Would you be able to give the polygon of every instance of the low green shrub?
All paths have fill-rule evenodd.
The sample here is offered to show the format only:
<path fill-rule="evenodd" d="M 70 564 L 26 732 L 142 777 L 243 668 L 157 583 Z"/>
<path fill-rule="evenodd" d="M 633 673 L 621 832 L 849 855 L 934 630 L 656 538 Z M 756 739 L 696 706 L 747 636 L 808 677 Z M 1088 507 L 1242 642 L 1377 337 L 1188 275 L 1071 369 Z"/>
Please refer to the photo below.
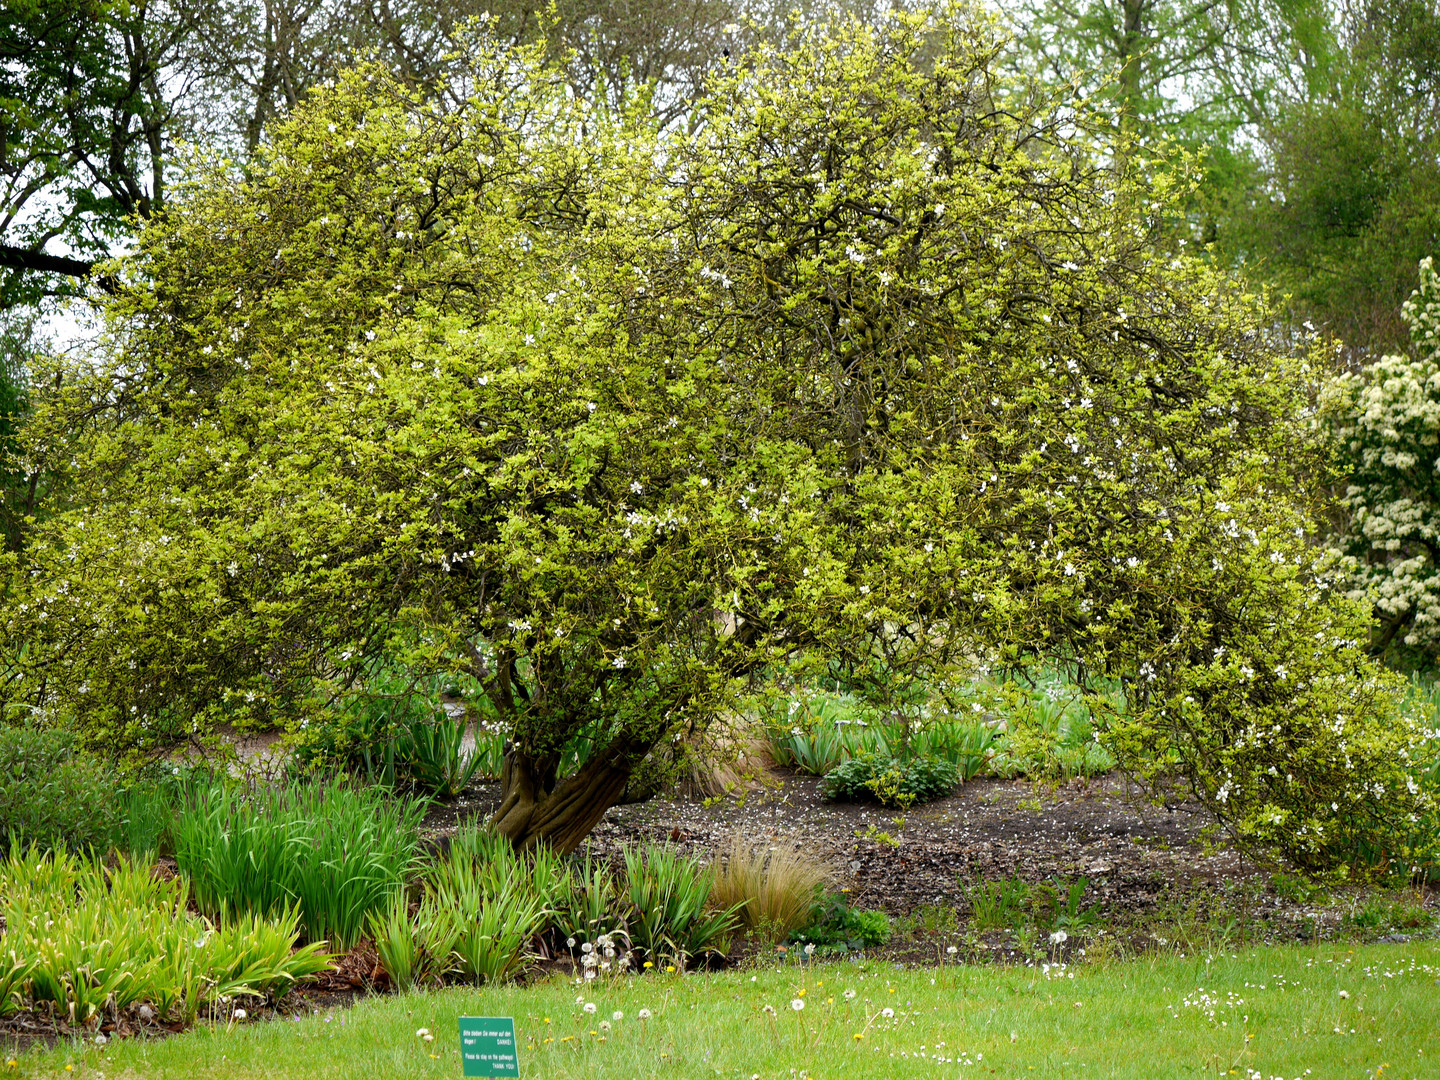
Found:
<path fill-rule="evenodd" d="M 117 800 L 118 784 L 112 769 L 75 749 L 73 736 L 62 730 L 21 727 L 0 728 L 0 842 L 17 842 L 26 847 L 108 850 L 123 820 Z"/>
<path fill-rule="evenodd" d="M 108 871 L 97 859 L 12 845 L 8 858 L 0 867 L 0 913 L 4 914 L 6 954 L 0 961 L 0 1014 L 22 1007 L 49 1006 L 71 1026 L 87 1026 L 134 1004 L 149 1003 L 163 1020 L 192 1023 L 202 1008 L 241 995 L 264 997 L 282 993 L 300 979 L 327 967 L 329 960 L 317 943 L 295 950 L 299 915 L 293 907 L 283 908 L 273 920 L 250 914 L 215 923 L 189 912 L 186 878 L 164 880 L 152 874 L 149 865 L 120 858 Z"/>
<path fill-rule="evenodd" d="M 956 765 L 925 753 L 905 759 L 864 753 L 838 766 L 826 775 L 824 793 L 826 798 L 837 801 L 879 801 L 882 805 L 904 807 L 950 795 L 961 779 Z"/>
<path fill-rule="evenodd" d="M 419 867 L 419 824 L 425 812 L 425 802 L 399 798 L 383 788 L 357 788 L 333 780 L 323 784 L 294 782 L 280 789 L 243 792 L 217 785 L 192 796 L 183 807 L 175 826 L 175 856 L 180 868 L 190 875 L 197 905 L 203 913 L 250 912 L 272 917 L 294 903 L 307 941 L 327 940 L 337 948 L 349 948 L 362 936 L 369 913 L 381 909 Z"/>
<path fill-rule="evenodd" d="M 845 893 L 830 894 L 812 913 L 813 919 L 809 925 L 791 935 L 790 941 L 799 946 L 814 945 L 818 951 L 855 951 L 882 946 L 890 939 L 892 929 L 889 917 L 882 911 L 860 910 L 851 907 Z"/>

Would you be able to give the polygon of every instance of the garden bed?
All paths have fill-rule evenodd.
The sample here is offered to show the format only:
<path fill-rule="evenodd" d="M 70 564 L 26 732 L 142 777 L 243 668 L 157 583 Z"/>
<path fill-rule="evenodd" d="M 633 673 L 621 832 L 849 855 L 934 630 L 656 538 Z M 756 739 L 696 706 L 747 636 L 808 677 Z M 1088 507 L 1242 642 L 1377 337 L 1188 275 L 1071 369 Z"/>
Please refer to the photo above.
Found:
<path fill-rule="evenodd" d="M 1059 783 L 979 778 L 962 785 L 954 794 L 903 813 L 871 804 L 825 802 L 822 779 L 776 768 L 741 797 L 705 799 L 676 796 L 612 808 L 590 838 L 589 849 L 601 857 L 617 858 L 622 845 L 639 841 L 672 841 L 691 853 L 713 854 L 737 831 L 748 838 L 801 848 L 825 860 L 854 907 L 880 909 L 924 934 L 926 921 L 937 931 L 935 907 L 955 910 L 958 933 L 972 914 L 968 891 L 981 881 L 1016 878 L 1032 884 L 1055 879 L 1087 879 L 1086 907 L 1133 952 L 1171 938 L 1179 927 L 1224 926 L 1233 918 L 1232 934 L 1278 941 L 1331 937 L 1363 911 L 1372 894 L 1355 888 L 1315 890 L 1280 865 L 1261 865 L 1228 849 L 1207 849 L 1200 832 L 1213 821 L 1197 802 L 1177 800 L 1163 807 L 1153 805 L 1117 773 Z M 498 784 L 476 782 L 458 801 L 434 806 L 423 827 L 432 837 L 452 833 L 458 822 L 489 811 L 498 800 Z M 969 949 L 977 957 L 1016 958 L 1005 935 L 980 933 Z M 1433 886 L 1414 897 L 1432 913 L 1440 910 L 1440 894 Z M 1376 922 L 1377 936 L 1404 936 L 1405 928 Z M 915 951 L 913 945 L 896 945 L 891 951 Z"/>
<path fill-rule="evenodd" d="M 1317 941 L 1329 938 L 1392 941 L 1431 935 L 1440 898 L 1436 890 L 1319 889 L 1284 870 L 1204 847 L 1201 836 L 1210 818 L 1192 801 L 1156 807 L 1116 775 L 1054 783 L 983 778 L 966 783 L 953 794 L 902 813 L 870 804 L 827 802 L 819 778 L 773 768 L 740 794 L 716 799 L 669 797 L 610 809 L 581 853 L 620 867 L 626 850 L 658 842 L 708 862 L 739 836 L 748 844 L 801 851 L 825 864 L 842 903 L 855 913 L 884 912 L 890 921 L 888 942 L 863 949 L 866 959 L 917 966 L 952 963 L 1053 964 L 1148 953 L 1207 954 L 1257 942 Z M 279 997 L 247 999 L 248 1018 L 297 1019 L 349 1005 L 359 997 L 392 989 L 375 947 L 362 938 L 329 968 Z M 132 1009 L 111 1010 L 103 1021 L 69 1027 L 51 1012 L 27 1011 L 0 1021 L 0 1039 L 16 1050 L 83 1032 L 86 1038 L 165 1035 L 184 1027 Z M 492 809 L 499 793 L 494 782 L 476 782 L 457 799 L 432 804 L 420 828 L 432 848 L 450 851 L 444 840 Z M 773 935 L 732 936 L 728 953 L 704 959 L 711 969 L 795 961 L 804 944 L 777 945 Z M 531 941 L 534 960 L 514 973 L 526 984 L 580 974 L 576 954 L 551 930 Z M 153 871 L 163 881 L 174 877 L 175 860 L 161 859 Z M 822 945 L 819 956 L 846 952 L 846 945 Z M 229 1024 L 228 1010 L 199 1019 Z M 1057 908 L 1068 895 L 1070 911 Z"/>

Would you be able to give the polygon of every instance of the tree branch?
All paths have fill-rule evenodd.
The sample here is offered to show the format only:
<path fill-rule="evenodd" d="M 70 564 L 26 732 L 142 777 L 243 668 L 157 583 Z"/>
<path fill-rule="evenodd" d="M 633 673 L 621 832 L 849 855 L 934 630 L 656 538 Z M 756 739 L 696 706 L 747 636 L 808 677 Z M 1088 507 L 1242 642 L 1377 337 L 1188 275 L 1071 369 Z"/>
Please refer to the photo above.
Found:
<path fill-rule="evenodd" d="M 57 256 L 0 243 L 0 266 L 25 272 L 53 273 L 78 278 L 89 278 L 96 264 L 92 261 Z M 95 279 L 101 288 L 108 293 L 114 293 L 116 286 L 114 279 L 107 274 Z"/>

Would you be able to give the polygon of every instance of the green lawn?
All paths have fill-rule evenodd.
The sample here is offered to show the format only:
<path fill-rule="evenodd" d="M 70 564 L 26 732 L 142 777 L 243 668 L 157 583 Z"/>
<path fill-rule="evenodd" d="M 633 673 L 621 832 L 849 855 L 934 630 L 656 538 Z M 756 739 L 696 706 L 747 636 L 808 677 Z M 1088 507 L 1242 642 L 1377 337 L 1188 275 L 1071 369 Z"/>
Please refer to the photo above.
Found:
<path fill-rule="evenodd" d="M 1167 957 L 1068 969 L 969 967 L 899 970 L 890 965 L 845 963 L 738 971 L 709 976 L 651 974 L 612 985 L 586 987 L 584 998 L 598 1007 L 588 1015 L 576 1001 L 581 988 L 557 978 L 525 989 L 458 990 L 376 999 L 331 1014 L 202 1030 L 163 1040 L 62 1047 L 25 1058 L 4 1072 L 19 1076 L 356 1078 L 459 1077 L 457 1017 L 496 1014 L 516 1018 L 523 1077 L 569 1078 L 710 1077 L 846 1080 L 875 1077 L 1137 1078 L 1224 1076 L 1326 1080 L 1354 1077 L 1440 1078 L 1440 943 L 1404 945 L 1267 948 L 1210 959 Z M 434 1032 L 433 1043 L 416 1036 L 420 1027 Z"/>

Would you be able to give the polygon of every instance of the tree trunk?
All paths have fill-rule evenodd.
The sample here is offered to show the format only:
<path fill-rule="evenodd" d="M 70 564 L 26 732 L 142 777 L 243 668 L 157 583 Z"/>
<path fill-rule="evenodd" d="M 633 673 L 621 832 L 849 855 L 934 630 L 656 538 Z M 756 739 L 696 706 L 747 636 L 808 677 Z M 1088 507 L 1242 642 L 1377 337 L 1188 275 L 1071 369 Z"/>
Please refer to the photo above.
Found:
<path fill-rule="evenodd" d="M 1122 0 L 1121 9 L 1122 25 L 1118 43 L 1118 58 L 1120 65 L 1119 85 L 1120 89 L 1122 131 L 1133 132 L 1140 113 L 1142 90 L 1142 76 L 1141 65 L 1148 42 L 1145 33 L 1144 21 L 1152 0 Z"/>
<path fill-rule="evenodd" d="M 577 848 L 610 807 L 617 804 L 627 785 L 633 766 L 648 749 L 627 745 L 608 746 L 576 772 L 551 785 L 545 766 L 540 760 L 513 750 L 507 753 L 502 773 L 501 801 L 491 820 L 492 827 L 521 851 L 543 842 L 558 854 L 567 854 Z"/>

